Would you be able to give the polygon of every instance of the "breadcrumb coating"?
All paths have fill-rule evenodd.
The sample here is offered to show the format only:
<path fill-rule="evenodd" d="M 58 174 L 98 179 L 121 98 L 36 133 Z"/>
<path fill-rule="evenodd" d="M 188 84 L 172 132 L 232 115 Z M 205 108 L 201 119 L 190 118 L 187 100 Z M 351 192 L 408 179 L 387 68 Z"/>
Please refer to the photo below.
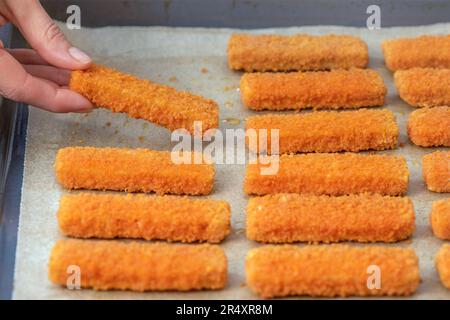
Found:
<path fill-rule="evenodd" d="M 446 288 L 450 289 L 450 245 L 448 244 L 443 244 L 436 257 L 436 266 L 442 283 Z"/>
<path fill-rule="evenodd" d="M 366 155 L 350 153 L 338 154 L 315 153 L 311 154 L 291 155 L 281 155 L 278 160 L 272 159 L 272 167 L 278 166 L 278 173 L 270 175 L 263 175 L 261 169 L 268 167 L 266 159 L 255 164 L 248 164 L 244 184 L 244 191 L 250 195 L 262 195 L 278 193 L 291 193 L 325 195 L 341 195 L 359 193 L 373 193 L 394 196 L 407 193 L 409 174 L 407 164 L 403 157 L 382 155 Z"/>
<path fill-rule="evenodd" d="M 450 106 L 450 69 L 420 68 L 412 68 L 414 69 L 396 71 L 394 75 L 395 84 L 400 97 L 406 102 L 411 105 L 417 107 Z"/>
<path fill-rule="evenodd" d="M 423 165 L 422 163 L 423 176 L 426 183 L 427 187 L 430 191 L 439 192 L 450 192 L 450 151 L 437 151 L 423 156 Z"/>
<path fill-rule="evenodd" d="M 399 131 L 394 114 L 387 109 L 379 110 L 371 110 L 363 109 L 354 111 L 342 112 L 315 112 L 303 114 L 297 114 L 283 115 L 271 114 L 249 117 L 246 121 L 246 129 L 254 129 L 259 140 L 252 143 L 247 138 L 247 144 L 252 152 L 273 153 L 271 149 L 271 130 L 279 129 L 279 153 L 314 152 L 327 152 L 373 150 L 394 149 L 397 145 Z M 264 137 L 260 137 L 258 129 L 266 129 L 267 133 Z M 266 146 L 260 145 L 259 138 L 267 140 Z"/>
<path fill-rule="evenodd" d="M 72 189 L 114 190 L 132 192 L 155 192 L 159 194 L 169 194 L 206 195 L 212 191 L 215 173 L 214 166 L 209 164 L 179 164 L 172 161 L 171 152 L 142 149 L 78 147 L 69 147 L 58 150 L 55 163 L 56 178 L 64 188 Z"/>
<path fill-rule="evenodd" d="M 369 61 L 367 44 L 358 37 L 345 35 L 333 35 L 315 36 L 303 34 L 289 35 L 263 35 L 241 34 L 233 34 L 230 38 L 228 45 L 228 63 L 230 68 L 236 70 L 244 70 L 248 72 L 259 71 L 324 70 L 341 68 L 346 69 L 354 67 L 365 68 Z"/>
<path fill-rule="evenodd" d="M 432 210 L 430 216 L 430 222 L 434 235 L 439 238 L 445 240 L 450 240 L 450 198 L 446 198 L 448 199 L 444 199 L 437 201 L 433 202 L 432 206 Z"/>
<path fill-rule="evenodd" d="M 206 241 L 212 243 L 217 243 L 223 240 L 230 232 L 230 205 L 224 201 L 204 199 L 190 199 L 186 197 L 168 196 L 124 195 L 117 195 L 86 193 L 80 194 L 68 194 L 61 197 L 58 213 L 58 220 L 61 232 L 67 236 L 82 238 L 142 238 L 148 240 L 154 239 L 185 242 Z"/>
<path fill-rule="evenodd" d="M 261 73 L 247 73 L 242 76 L 240 83 L 240 90 L 243 103 L 247 108 L 254 110 L 299 110 L 308 108 L 323 109 L 337 109 L 379 106 L 383 105 L 387 90 L 382 78 L 376 71 L 368 69 L 351 69 L 349 70 L 334 70 L 325 72 Z"/>
<path fill-rule="evenodd" d="M 262 197 L 255 197 L 250 199 L 247 206 L 247 218 L 246 222 L 247 230 L 247 237 L 251 240 L 268 243 L 281 243 L 304 242 L 315 243 L 322 242 L 327 243 L 345 241 L 370 242 L 395 242 L 409 238 L 414 230 L 414 211 L 411 199 L 404 197 L 393 197 L 377 195 L 353 195 L 337 197 L 290 194 L 275 194 Z"/>
<path fill-rule="evenodd" d="M 135 242 L 79 240 L 60 240 L 55 245 L 51 253 L 49 264 L 49 278 L 53 283 L 66 286 L 68 278 L 71 274 L 67 272 L 69 266 L 74 265 L 79 267 L 80 273 L 81 287 L 100 290 L 167 291 L 171 290 L 184 291 L 208 289 L 221 289 L 226 285 L 227 277 L 227 259 L 222 248 L 216 245 L 183 245 L 154 243 L 154 244 Z"/>
<path fill-rule="evenodd" d="M 256 293 L 264 298 L 281 297 L 297 295 L 302 296 L 332 297 L 361 296 L 406 296 L 414 293 L 420 282 L 418 259 L 413 249 L 375 246 L 365 247 L 356 247 L 341 245 L 299 247 L 290 245 L 274 246 L 270 245 L 250 250 L 246 258 L 246 277 L 248 286 Z M 381 286 L 377 288 L 376 282 L 371 279 L 376 277 L 377 273 L 372 270 L 372 265 L 379 268 L 381 280 Z"/>
<path fill-rule="evenodd" d="M 389 70 L 394 71 L 401 69 L 408 69 L 416 67 L 423 67 L 450 68 L 450 35 L 435 36 L 425 35 L 414 38 L 404 38 L 392 39 L 382 42 L 382 49 L 386 65 Z"/>
<path fill-rule="evenodd" d="M 194 134 L 194 121 L 202 121 L 202 133 L 209 129 L 218 128 L 218 106 L 214 101 L 188 92 L 179 91 L 172 87 L 137 78 L 132 75 L 127 74 L 99 65 L 94 65 L 86 70 L 72 71 L 69 88 L 84 96 L 97 106 L 109 109 L 114 112 L 127 113 L 130 117 L 147 120 L 172 130 L 183 128 Z"/>
<path fill-rule="evenodd" d="M 435 107 L 433 108 L 424 108 L 413 111 L 408 120 L 408 134 L 412 142 L 417 145 L 425 147 L 442 146 L 450 147 L 450 107 Z"/>

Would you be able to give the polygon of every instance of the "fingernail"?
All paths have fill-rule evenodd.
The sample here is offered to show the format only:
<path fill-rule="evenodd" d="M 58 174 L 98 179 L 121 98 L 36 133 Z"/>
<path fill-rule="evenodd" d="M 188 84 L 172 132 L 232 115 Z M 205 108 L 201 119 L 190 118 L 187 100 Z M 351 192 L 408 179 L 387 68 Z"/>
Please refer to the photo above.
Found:
<path fill-rule="evenodd" d="M 75 47 L 71 47 L 68 51 L 71 56 L 76 60 L 82 63 L 90 63 L 92 60 L 88 55 L 79 49 Z"/>

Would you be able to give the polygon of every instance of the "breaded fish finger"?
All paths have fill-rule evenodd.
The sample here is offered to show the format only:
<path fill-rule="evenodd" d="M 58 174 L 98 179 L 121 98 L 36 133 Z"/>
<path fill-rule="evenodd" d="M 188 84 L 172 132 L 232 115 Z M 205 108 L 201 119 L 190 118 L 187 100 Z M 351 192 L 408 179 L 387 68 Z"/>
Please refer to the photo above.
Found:
<path fill-rule="evenodd" d="M 436 107 L 432 108 L 424 108 L 413 111 L 410 115 L 408 121 L 408 134 L 412 142 L 417 145 L 425 147 L 440 146 L 450 146 L 450 107 Z"/>
<path fill-rule="evenodd" d="M 311 152 L 327 152 L 373 150 L 394 149 L 397 145 L 399 131 L 394 114 L 387 109 L 379 110 L 363 110 L 340 112 L 315 112 L 303 114 L 297 114 L 283 115 L 271 114 L 249 117 L 246 121 L 246 129 L 255 130 L 258 141 L 251 142 L 248 138 L 247 143 L 251 152 L 272 153 L 271 146 L 271 130 L 279 129 L 279 153 Z M 268 133 L 263 136 L 259 135 L 259 129 L 266 129 Z M 260 144 L 259 139 L 267 140 L 266 149 Z"/>
<path fill-rule="evenodd" d="M 409 174 L 406 161 L 403 157 L 382 155 L 366 155 L 350 153 L 340 154 L 318 154 L 282 155 L 278 159 L 272 159 L 270 166 L 275 169 L 278 164 L 278 172 L 274 174 L 263 174 L 262 169 L 269 167 L 265 159 L 260 159 L 257 164 L 248 164 L 244 184 L 244 191 L 250 195 L 261 195 L 279 193 L 291 193 L 324 195 L 341 195 L 357 193 L 373 193 L 396 196 L 405 194 L 407 190 Z"/>
<path fill-rule="evenodd" d="M 437 201 L 433 202 L 430 217 L 430 221 L 434 235 L 439 238 L 445 240 L 450 240 L 450 198 L 446 198 L 448 199 L 444 199 Z"/>
<path fill-rule="evenodd" d="M 159 194 L 176 194 L 199 195 L 209 194 L 213 189 L 215 171 L 213 165 L 203 163 L 197 164 L 181 164 L 173 162 L 171 158 L 171 152 L 142 149 L 78 147 L 67 147 L 59 150 L 57 154 L 55 164 L 56 178 L 61 185 L 68 189 L 114 190 L 133 192 L 155 192 Z"/>
<path fill-rule="evenodd" d="M 354 67 L 366 68 L 368 61 L 368 49 L 366 43 L 358 37 L 343 35 L 333 35 L 315 36 L 303 34 L 289 35 L 263 35 L 241 34 L 233 34 L 230 38 L 228 45 L 228 64 L 231 69 L 240 70 L 244 70 L 248 72 L 261 71 L 324 70 L 342 68 L 346 69 Z"/>
<path fill-rule="evenodd" d="M 402 69 L 408 69 L 416 67 L 425 67 L 450 68 L 450 35 L 435 36 L 426 35 L 415 38 L 403 38 L 387 40 L 382 43 L 382 49 L 386 65 L 391 71 Z"/>
<path fill-rule="evenodd" d="M 114 112 L 126 112 L 130 117 L 147 120 L 172 130 L 183 128 L 194 134 L 194 121 L 202 121 L 202 131 L 218 127 L 218 105 L 213 101 L 191 93 L 180 91 L 168 86 L 137 78 L 131 75 L 120 72 L 97 64 L 86 70 L 72 71 L 69 88 L 80 93 L 96 105 L 110 110 Z"/>
<path fill-rule="evenodd" d="M 79 267 L 82 288 L 92 288 L 96 290 L 105 290 L 164 291 L 172 290 L 183 291 L 210 289 L 221 289 L 226 285 L 227 277 L 227 259 L 223 250 L 218 245 L 181 245 L 154 243 L 154 244 L 134 242 L 79 240 L 61 240 L 56 243 L 51 253 L 49 264 L 49 278 L 53 283 L 66 286 L 70 274 L 68 270 L 69 266 L 75 266 Z"/>
<path fill-rule="evenodd" d="M 274 246 L 270 245 L 250 250 L 246 258 L 246 277 L 248 286 L 256 293 L 264 298 L 281 297 L 297 295 L 302 296 L 342 297 L 349 296 L 406 296 L 414 293 L 420 281 L 418 259 L 413 249 L 374 246 L 366 247 L 355 247 L 343 245 L 297 247 L 292 245 Z M 381 283 L 375 281 L 378 275 Z"/>
<path fill-rule="evenodd" d="M 414 230 L 414 211 L 412 201 L 406 197 L 393 197 L 367 194 L 336 197 L 290 194 L 275 194 L 262 197 L 255 197 L 250 199 L 247 206 L 247 218 L 246 222 L 247 230 L 247 237 L 252 240 L 268 243 L 280 243 L 303 242 L 315 243 L 322 242 L 326 243 L 344 241 L 371 242 L 395 242 L 409 238 Z"/>
<path fill-rule="evenodd" d="M 450 151 L 437 151 L 423 156 L 423 165 L 422 163 L 423 176 L 426 183 L 427 187 L 430 191 L 439 192 L 450 192 Z"/>
<path fill-rule="evenodd" d="M 442 283 L 446 288 L 450 289 L 450 245 L 448 244 L 443 244 L 436 257 L 436 266 Z"/>
<path fill-rule="evenodd" d="M 418 68 L 412 68 L 414 69 L 396 71 L 394 75 L 395 84 L 398 92 L 402 100 L 413 106 L 418 107 L 450 106 L 450 69 Z"/>
<path fill-rule="evenodd" d="M 117 195 L 86 193 L 62 195 L 58 212 L 58 220 L 61 232 L 68 236 L 82 238 L 142 238 L 148 240 L 158 239 L 163 240 L 188 242 L 205 241 L 212 243 L 217 243 L 223 240 L 230 232 L 230 205 L 224 201 L 204 199 L 190 199 L 186 197 L 168 196 L 124 195 Z"/>
<path fill-rule="evenodd" d="M 337 109 L 379 106 L 383 105 L 387 90 L 381 77 L 376 71 L 367 69 L 351 69 L 349 70 L 336 70 L 320 72 L 267 73 L 247 73 L 242 76 L 240 84 L 241 97 L 244 105 L 248 108 L 254 110 L 286 110 L 291 109 L 298 110 L 307 108 L 324 109 Z"/>

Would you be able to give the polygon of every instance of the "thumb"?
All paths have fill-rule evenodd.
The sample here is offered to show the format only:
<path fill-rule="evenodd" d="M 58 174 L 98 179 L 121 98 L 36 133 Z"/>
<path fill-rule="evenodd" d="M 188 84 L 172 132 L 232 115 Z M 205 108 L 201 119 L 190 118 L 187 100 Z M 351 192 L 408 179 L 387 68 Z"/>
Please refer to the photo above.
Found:
<path fill-rule="evenodd" d="M 12 16 L 11 20 L 16 25 L 32 47 L 37 51 L 40 56 L 50 64 L 62 68 L 72 70 L 87 68 L 92 62 L 91 58 L 85 53 L 79 49 L 74 47 L 69 43 L 60 29 L 55 22 L 51 19 L 38 1 L 32 0 L 26 1 L 9 1 L 9 8 Z"/>

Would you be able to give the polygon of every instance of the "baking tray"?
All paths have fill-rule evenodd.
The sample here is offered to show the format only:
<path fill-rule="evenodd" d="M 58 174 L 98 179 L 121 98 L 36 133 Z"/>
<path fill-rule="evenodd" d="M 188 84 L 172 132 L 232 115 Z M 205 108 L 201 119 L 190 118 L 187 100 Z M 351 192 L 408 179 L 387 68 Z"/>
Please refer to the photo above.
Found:
<path fill-rule="evenodd" d="M 450 16 L 450 3 L 446 1 L 365 1 L 302 1 L 274 1 L 264 0 L 260 1 L 218 0 L 214 1 L 200 0 L 185 1 L 181 0 L 165 1 L 161 0 L 131 1 L 116 0 L 74 1 L 51 0 L 42 2 L 52 17 L 63 20 L 67 17 L 66 10 L 69 4 L 78 4 L 82 9 L 82 25 L 87 26 L 124 25 L 147 25 L 244 28 L 281 27 L 296 25 L 328 24 L 364 27 L 366 18 L 365 11 L 369 4 L 379 4 L 382 9 L 382 26 L 420 25 L 439 22 L 446 22 Z M 27 106 L 4 100 L 0 110 L 2 136 L 1 193 L 2 209 L 0 223 L 0 298 L 6 299 L 11 298 L 14 262 L 21 190 L 27 119 Z M 4 43 L 9 37 L 13 47 L 22 47 L 24 43 L 17 31 L 8 27 L 1 29 Z"/>

